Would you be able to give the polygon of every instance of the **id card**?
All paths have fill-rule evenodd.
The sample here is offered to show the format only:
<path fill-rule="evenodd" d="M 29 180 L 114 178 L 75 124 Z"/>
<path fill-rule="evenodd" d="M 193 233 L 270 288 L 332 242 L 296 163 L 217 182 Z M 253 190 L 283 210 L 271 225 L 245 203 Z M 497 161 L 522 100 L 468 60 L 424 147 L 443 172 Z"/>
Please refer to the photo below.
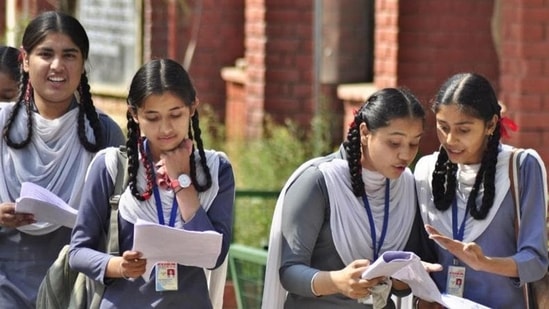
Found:
<path fill-rule="evenodd" d="M 178 290 L 178 277 L 177 270 L 178 272 L 177 263 L 173 262 L 157 262 L 155 269 L 155 275 L 156 281 L 155 283 L 157 292 L 166 291 L 174 291 Z"/>
<path fill-rule="evenodd" d="M 465 267 L 461 266 L 449 266 L 448 270 L 447 285 L 447 294 L 449 294 L 460 297 L 463 297 L 464 286 L 465 282 Z"/>

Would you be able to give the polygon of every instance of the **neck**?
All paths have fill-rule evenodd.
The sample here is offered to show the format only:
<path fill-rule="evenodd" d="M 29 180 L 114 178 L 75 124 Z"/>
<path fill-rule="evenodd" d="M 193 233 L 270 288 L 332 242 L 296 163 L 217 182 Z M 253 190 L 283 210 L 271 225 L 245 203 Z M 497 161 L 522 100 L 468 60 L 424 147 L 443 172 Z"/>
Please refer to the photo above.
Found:
<path fill-rule="evenodd" d="M 148 139 L 147 141 L 147 145 L 150 157 L 150 158 L 154 164 L 160 160 L 161 151 L 152 145 Z"/>
<path fill-rule="evenodd" d="M 72 96 L 69 100 L 62 102 L 47 102 L 40 98 L 35 98 L 35 104 L 37 109 L 39 113 L 43 118 L 51 120 L 56 119 L 62 116 L 69 111 L 70 106 L 72 101 Z"/>

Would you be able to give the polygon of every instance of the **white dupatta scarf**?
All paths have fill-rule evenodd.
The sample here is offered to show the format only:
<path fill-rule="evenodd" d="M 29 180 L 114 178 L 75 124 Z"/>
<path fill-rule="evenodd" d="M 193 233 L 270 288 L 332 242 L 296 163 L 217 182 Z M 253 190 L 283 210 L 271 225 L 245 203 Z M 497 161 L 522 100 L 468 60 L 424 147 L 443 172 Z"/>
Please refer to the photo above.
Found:
<path fill-rule="evenodd" d="M 356 197 L 353 192 L 349 175 L 348 162 L 337 158 L 331 162 L 321 164 L 319 168 L 323 174 L 326 182 L 330 203 L 330 224 L 335 246 L 341 259 L 346 266 L 356 259 L 373 259 L 371 228 L 362 197 Z M 398 178 L 390 181 L 389 219 L 385 239 L 383 245 L 379 250 L 379 254 L 389 250 L 402 250 L 406 244 L 410 234 L 415 214 L 415 189 L 414 180 L 410 170 L 406 169 L 404 173 Z M 362 176 L 374 222 L 377 238 L 376 243 L 381 235 L 384 216 L 386 178 L 381 174 L 362 168 Z"/>
<path fill-rule="evenodd" d="M 452 211 L 449 209 L 445 211 L 439 211 L 434 204 L 432 194 L 432 175 L 438 155 L 438 151 L 423 158 L 416 164 L 415 175 L 417 187 L 418 199 L 423 220 L 425 224 L 429 224 L 436 228 L 440 233 L 449 237 L 453 236 L 452 223 Z M 471 242 L 478 238 L 489 225 L 495 216 L 510 188 L 509 171 L 509 160 L 513 147 L 501 144 L 501 149 L 498 155 L 496 167 L 495 184 L 496 191 L 492 208 L 489 211 L 487 217 L 483 220 L 476 220 L 468 213 L 465 223 L 464 235 L 463 242 Z M 461 184 L 457 188 L 456 194 L 458 213 L 458 222 L 461 222 L 465 213 L 466 205 L 469 194 L 478 170 L 478 165 L 458 165 L 457 182 Z M 546 183 L 546 174 L 543 162 L 537 153 L 531 150 L 526 150 L 527 153 L 533 156 L 539 161 L 544 179 L 544 183 Z M 480 189 L 477 199 L 477 205 L 481 204 L 483 188 Z M 521 162 L 526 157 L 521 156 Z"/>
<path fill-rule="evenodd" d="M 372 238 L 365 237 L 364 233 L 358 233 L 349 228 L 341 228 L 341 225 L 348 225 L 347 219 L 352 216 L 348 208 L 357 208 L 358 200 L 362 201 L 362 198 L 356 198 L 350 189 L 349 171 L 345 160 L 334 158 L 330 160 L 325 157 L 310 159 L 300 166 L 290 177 L 284 186 L 277 200 L 270 232 L 270 238 L 262 304 L 262 309 L 283 309 L 287 291 L 280 284 L 279 271 L 281 264 L 282 233 L 281 227 L 283 203 L 287 189 L 307 168 L 320 163 L 319 168 L 323 172 L 330 197 L 331 218 L 330 222 L 332 233 L 338 252 L 344 263 L 350 263 L 355 255 L 359 258 L 372 257 L 369 244 Z M 397 247 L 402 249 L 408 238 L 415 214 L 415 198 L 413 177 L 408 169 L 402 176 L 391 183 L 391 200 L 399 204 L 391 203 L 388 232 L 382 251 Z M 384 178 L 380 188 L 377 184 L 366 185 L 367 192 L 373 194 L 370 198 L 370 205 L 375 218 L 376 227 L 381 228 L 382 217 L 378 221 L 379 209 L 379 202 L 384 203 Z M 363 180 L 367 183 L 376 178 L 375 173 L 363 169 Z M 366 225 L 362 225 L 360 230 L 369 233 L 369 224 L 363 204 L 361 204 L 362 213 L 361 218 L 366 218 Z M 344 194 L 346 199 L 355 199 L 347 207 L 343 201 L 331 202 L 338 199 Z M 337 245 L 339 239 L 351 242 L 342 246 Z M 350 223 L 355 228 L 365 222 L 354 222 Z M 402 235 L 396 236 L 394 232 L 403 230 L 407 231 Z M 361 238 L 356 243 L 352 243 L 355 238 Z M 381 192 L 381 198 L 374 192 Z M 337 161 L 331 168 L 332 161 Z M 357 221 L 353 217 L 351 221 Z M 383 212 L 383 205 L 380 210 Z"/>
<path fill-rule="evenodd" d="M 152 222 L 158 221 L 155 199 L 151 198 L 146 201 L 139 201 L 131 194 L 131 190 L 127 187 L 121 197 L 119 204 L 119 213 L 122 218 L 134 224 L 138 218 Z M 209 150 L 205 150 L 206 157 L 212 180 L 212 184 L 210 188 L 204 192 L 200 192 L 198 197 L 202 208 L 206 211 L 208 211 L 219 191 L 219 175 L 220 157 L 226 157 L 225 153 Z M 222 309 L 224 288 L 226 279 L 227 267 L 227 261 L 226 257 L 224 261 L 220 266 L 214 270 L 204 269 L 208 285 L 210 298 L 213 308 L 218 309 Z M 105 157 L 105 163 L 110 176 L 114 184 L 117 173 L 117 159 L 116 148 L 109 148 L 112 150 L 106 150 Z M 174 196 L 173 191 L 158 188 L 161 197 L 165 223 L 169 221 L 169 216 L 171 209 Z M 145 168 L 139 159 L 140 164 L 137 177 L 137 185 L 140 191 L 143 191 L 146 186 Z M 197 150 L 195 154 L 197 170 L 197 179 L 199 183 L 205 183 L 205 176 L 204 171 L 201 167 L 199 154 Z M 183 228 L 183 222 L 178 208 L 175 226 L 177 228 Z"/>
<path fill-rule="evenodd" d="M 60 117 L 52 120 L 43 118 L 39 113 L 32 112 L 33 130 L 30 143 L 22 149 L 15 149 L 8 146 L 3 138 L 0 144 L 2 178 L 0 178 L 0 202 L 13 202 L 20 196 L 21 182 L 31 182 L 41 186 L 56 194 L 73 208 L 78 209 L 80 201 L 86 170 L 94 155 L 83 148 L 79 140 L 76 128 L 78 113 L 78 108 L 73 108 Z M 10 131 L 10 135 L 13 141 L 19 142 L 26 138 L 28 130 L 27 126 L 28 120 L 27 113 L 22 109 L 18 113 Z M 17 228 L 20 231 L 32 235 L 44 235 L 57 229 L 61 226 L 45 222 L 39 222 Z M 14 103 L 5 103 L 0 110 L 0 124 L 5 125 L 13 108 Z M 95 142 L 93 131 L 86 119 L 86 133 L 88 140 Z"/>
<path fill-rule="evenodd" d="M 130 223 L 135 224 L 137 218 L 151 222 L 158 222 L 158 217 L 155 199 L 151 198 L 145 201 L 139 201 L 133 196 L 130 189 L 126 188 L 120 199 L 119 209 L 120 211 L 120 216 Z M 219 190 L 218 176 L 219 170 L 219 157 L 222 153 L 209 150 L 205 150 L 206 157 L 212 180 L 212 184 L 210 188 L 204 192 L 200 192 L 198 196 L 202 208 L 207 212 Z M 165 222 L 169 222 L 169 217 L 174 197 L 173 190 L 165 190 L 159 188 Z M 145 169 L 140 159 L 140 164 L 137 176 L 137 186 L 140 192 L 144 191 L 146 187 L 146 180 Z M 205 177 L 204 172 L 200 166 L 199 159 L 199 152 L 195 151 L 196 164 L 197 168 L 197 181 L 200 183 L 205 183 Z M 176 228 L 183 228 L 183 223 L 178 209 L 175 225 Z M 111 163 L 106 162 L 107 168 Z M 106 155 L 106 160 L 109 158 Z"/>

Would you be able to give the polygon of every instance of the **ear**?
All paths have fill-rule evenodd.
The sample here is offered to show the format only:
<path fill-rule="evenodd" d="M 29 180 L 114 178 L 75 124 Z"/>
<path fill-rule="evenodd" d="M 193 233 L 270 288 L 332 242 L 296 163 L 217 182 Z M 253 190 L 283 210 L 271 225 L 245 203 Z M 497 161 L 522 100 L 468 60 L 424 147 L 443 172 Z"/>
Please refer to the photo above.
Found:
<path fill-rule="evenodd" d="M 137 112 L 135 108 L 130 106 L 128 106 L 128 113 L 130 113 L 132 118 L 135 123 L 139 123 Z"/>
<path fill-rule="evenodd" d="M 498 115 L 494 115 L 490 121 L 488 121 L 487 126 L 488 135 L 492 135 L 494 133 L 497 123 L 499 120 L 499 119 Z"/>
<path fill-rule="evenodd" d="M 193 103 L 190 107 L 190 115 L 191 117 L 194 116 L 196 110 L 200 103 L 199 99 L 198 98 L 197 96 L 195 100 Z"/>
<path fill-rule="evenodd" d="M 367 139 L 369 132 L 369 131 L 365 122 L 362 122 L 359 126 L 360 137 L 360 141 L 362 145 L 367 145 Z"/>
<path fill-rule="evenodd" d="M 22 47 L 20 50 L 22 62 L 24 72 L 28 73 L 29 71 L 29 55 Z"/>

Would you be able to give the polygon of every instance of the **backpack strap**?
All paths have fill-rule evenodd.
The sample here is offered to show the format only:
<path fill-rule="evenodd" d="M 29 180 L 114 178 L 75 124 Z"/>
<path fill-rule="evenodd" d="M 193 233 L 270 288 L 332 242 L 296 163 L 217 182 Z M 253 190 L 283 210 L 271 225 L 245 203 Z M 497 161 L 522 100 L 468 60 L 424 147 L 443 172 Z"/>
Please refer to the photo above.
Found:
<path fill-rule="evenodd" d="M 127 165 L 127 154 L 125 146 L 120 146 L 117 150 L 117 173 L 114 184 L 115 188 L 109 200 L 110 209 L 111 209 L 109 230 L 107 237 L 107 253 L 114 255 L 119 255 L 118 221 L 118 205 L 121 195 L 124 191 L 127 185 L 128 180 Z"/>
<path fill-rule="evenodd" d="M 125 146 L 121 146 L 116 149 L 117 155 L 117 172 L 114 185 L 114 190 L 109 199 L 110 210 L 110 219 L 109 228 L 107 236 L 107 244 L 106 253 L 118 256 L 120 255 L 119 244 L 118 221 L 118 205 L 121 195 L 124 191 L 127 185 L 128 180 L 127 165 L 127 154 Z M 99 308 L 104 292 L 105 286 L 86 276 L 86 285 L 88 300 L 88 308 Z"/>

